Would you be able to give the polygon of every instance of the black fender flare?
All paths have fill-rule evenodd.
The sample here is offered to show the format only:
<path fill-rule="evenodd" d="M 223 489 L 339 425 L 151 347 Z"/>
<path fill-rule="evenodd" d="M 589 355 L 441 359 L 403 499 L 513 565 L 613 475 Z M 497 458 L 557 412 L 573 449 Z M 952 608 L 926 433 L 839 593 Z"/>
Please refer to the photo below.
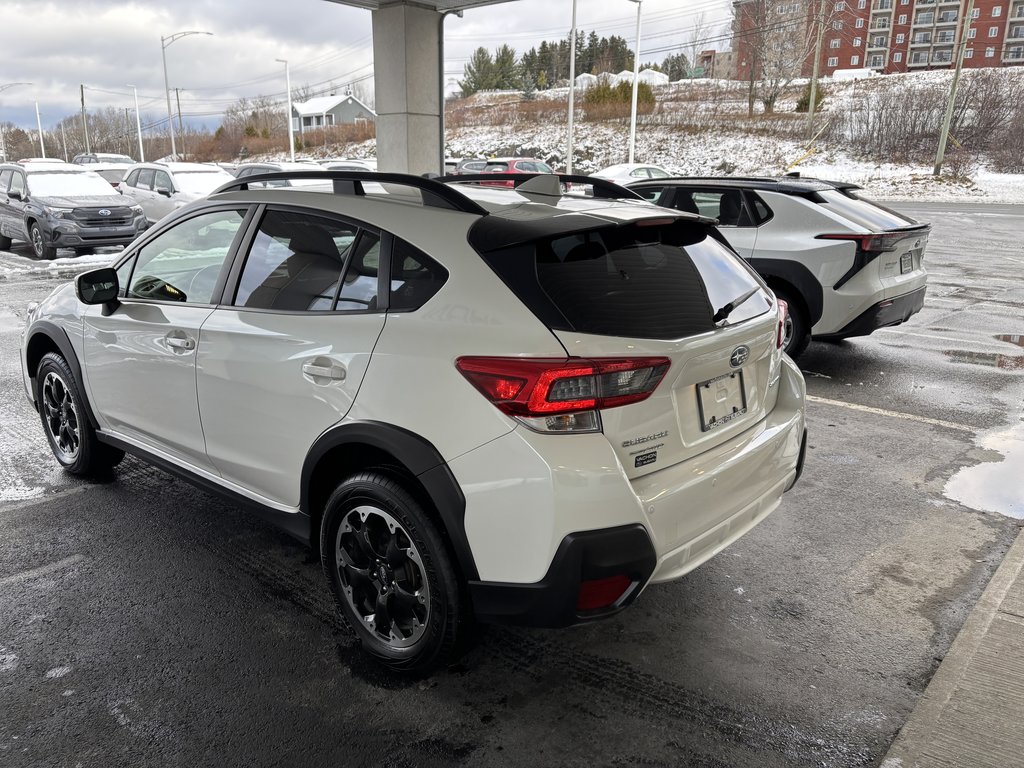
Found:
<path fill-rule="evenodd" d="M 65 329 L 48 320 L 38 320 L 29 328 L 26 349 L 30 347 L 37 336 L 42 335 L 49 339 L 56 346 L 70 368 L 82 397 L 84 409 L 89 423 L 93 429 L 98 429 L 99 425 L 93 412 L 85 391 L 83 374 L 77 355 Z M 34 371 L 29 371 L 30 378 L 35 381 L 36 377 Z M 33 401 L 38 412 L 39 405 L 33 395 Z"/>
<path fill-rule="evenodd" d="M 783 259 L 769 259 L 753 257 L 748 259 L 748 263 L 768 282 L 773 278 L 787 282 L 798 291 L 806 306 L 809 317 L 809 328 L 814 326 L 821 318 L 823 311 L 823 290 L 821 284 L 810 271 L 804 265 L 797 262 Z"/>
<path fill-rule="evenodd" d="M 472 581 L 479 578 L 465 529 L 466 500 L 458 483 L 440 452 L 426 439 L 399 426 L 377 421 L 356 421 L 335 426 L 323 433 L 310 448 L 303 463 L 301 479 L 300 510 L 312 519 L 310 490 L 313 473 L 320 460 L 332 449 L 349 444 L 369 445 L 386 452 L 395 457 L 420 483 L 440 516 L 464 577 Z M 311 539 L 317 532 L 311 531 Z"/>

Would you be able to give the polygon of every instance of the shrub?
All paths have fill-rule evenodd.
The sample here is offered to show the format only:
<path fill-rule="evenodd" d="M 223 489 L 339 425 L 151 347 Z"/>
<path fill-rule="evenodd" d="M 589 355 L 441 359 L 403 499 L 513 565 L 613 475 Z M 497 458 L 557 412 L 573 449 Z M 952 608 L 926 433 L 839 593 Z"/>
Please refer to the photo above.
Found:
<path fill-rule="evenodd" d="M 799 113 L 808 113 L 810 102 L 810 93 L 811 89 L 809 82 L 797 101 L 795 111 Z M 827 94 L 824 88 L 819 84 L 816 90 L 815 97 L 815 112 L 819 110 Z"/>

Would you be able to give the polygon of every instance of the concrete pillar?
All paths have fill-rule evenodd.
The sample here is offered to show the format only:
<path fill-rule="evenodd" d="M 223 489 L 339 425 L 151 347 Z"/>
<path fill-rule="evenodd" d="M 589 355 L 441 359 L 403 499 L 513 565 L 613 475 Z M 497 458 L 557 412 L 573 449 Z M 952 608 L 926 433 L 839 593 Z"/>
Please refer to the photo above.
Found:
<path fill-rule="evenodd" d="M 414 5 L 391 5 L 372 12 L 378 170 L 419 174 L 429 172 L 440 173 L 441 111 L 440 13 Z"/>

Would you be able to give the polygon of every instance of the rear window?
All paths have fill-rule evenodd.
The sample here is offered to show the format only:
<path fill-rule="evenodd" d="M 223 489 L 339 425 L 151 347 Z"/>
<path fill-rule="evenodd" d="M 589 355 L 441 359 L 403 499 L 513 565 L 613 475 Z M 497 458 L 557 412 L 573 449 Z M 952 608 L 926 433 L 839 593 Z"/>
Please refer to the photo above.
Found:
<path fill-rule="evenodd" d="M 818 193 L 826 207 L 854 223 L 872 232 L 879 232 L 916 225 L 917 221 L 864 198 L 857 197 L 852 193 L 846 194 L 837 190 L 829 190 Z"/>
<path fill-rule="evenodd" d="M 484 253 L 483 258 L 538 318 L 554 329 L 631 338 L 676 339 L 713 330 L 712 316 L 718 309 L 761 284 L 748 267 L 704 228 L 685 221 L 655 226 L 624 225 L 559 235 Z M 732 324 L 765 313 L 771 305 L 767 293 L 759 291 L 730 314 L 728 322 Z"/>
<path fill-rule="evenodd" d="M 509 166 L 507 162 L 496 162 L 492 163 L 488 163 L 483 171 L 487 172 L 505 172 L 509 170 Z"/>

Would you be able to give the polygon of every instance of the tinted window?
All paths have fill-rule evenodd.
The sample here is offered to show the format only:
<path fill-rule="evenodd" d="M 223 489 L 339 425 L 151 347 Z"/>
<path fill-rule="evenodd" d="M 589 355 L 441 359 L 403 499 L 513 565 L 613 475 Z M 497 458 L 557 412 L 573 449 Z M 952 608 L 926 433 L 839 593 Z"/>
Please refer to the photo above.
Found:
<path fill-rule="evenodd" d="M 651 178 L 667 178 L 671 175 L 664 170 L 655 167 L 648 168 Z"/>
<path fill-rule="evenodd" d="M 692 199 L 700 214 L 712 218 L 719 219 L 719 226 L 752 226 L 752 220 L 747 212 L 741 191 L 736 189 L 725 190 L 692 190 Z M 680 190 L 679 199 L 685 199 L 685 190 Z"/>
<path fill-rule="evenodd" d="M 171 179 L 168 173 L 164 171 L 156 171 L 154 176 L 153 185 L 154 189 L 162 188 L 172 192 L 174 189 Z"/>
<path fill-rule="evenodd" d="M 22 173 L 14 171 L 12 175 L 10 187 L 9 191 L 12 192 L 18 191 L 23 192 L 25 188 L 25 179 Z"/>
<path fill-rule="evenodd" d="M 0 171 L 0 191 L 6 191 L 10 183 L 13 171 L 9 170 Z"/>
<path fill-rule="evenodd" d="M 883 231 L 915 225 L 916 221 L 893 210 L 864 199 L 845 194 L 837 190 L 829 190 L 819 193 L 826 207 L 858 225 L 870 231 Z"/>
<path fill-rule="evenodd" d="M 344 280 L 336 307 L 340 311 L 354 311 L 373 310 L 377 306 L 380 242 L 376 235 L 364 232 L 359 238 L 349 258 Z"/>
<path fill-rule="evenodd" d="M 344 253 L 349 250 L 356 238 L 356 229 L 350 225 L 306 214 L 283 211 L 267 211 L 249 251 L 233 304 L 240 307 L 297 311 L 330 311 L 334 306 L 344 263 Z"/>
<path fill-rule="evenodd" d="M 448 273 L 443 267 L 421 251 L 406 242 L 396 239 L 391 260 L 391 294 L 389 308 L 396 310 L 412 310 L 420 307 L 438 292 L 448 278 Z"/>
<path fill-rule="evenodd" d="M 151 189 L 153 184 L 154 173 L 153 169 L 142 169 L 139 174 L 136 185 L 140 188 Z"/>
<path fill-rule="evenodd" d="M 124 181 L 125 184 L 132 186 L 137 186 L 137 182 L 139 175 L 139 170 L 133 170 L 126 178 Z"/>
<path fill-rule="evenodd" d="M 485 173 L 492 173 L 507 172 L 509 168 L 508 162 L 494 162 L 487 164 L 484 170 Z"/>
<path fill-rule="evenodd" d="M 206 213 L 186 220 L 166 230 L 142 248 L 137 257 L 137 266 L 133 271 L 126 297 L 130 297 L 202 304 L 210 304 L 215 286 L 224 262 L 243 219 L 244 211 L 231 210 Z"/>
<path fill-rule="evenodd" d="M 653 187 L 645 186 L 641 188 L 633 188 L 633 190 L 639 194 L 645 199 L 651 202 L 657 202 L 664 188 L 662 187 Z"/>
<path fill-rule="evenodd" d="M 760 224 L 771 218 L 772 212 L 765 202 L 756 194 L 752 194 L 753 206 L 757 222 Z"/>
<path fill-rule="evenodd" d="M 574 233 L 481 254 L 502 279 L 543 322 L 556 329 L 621 337 L 675 339 L 713 330 L 712 317 L 715 311 L 760 283 L 742 261 L 711 237 L 704 226 L 681 221 L 661 226 L 622 226 Z M 733 323 L 766 312 L 770 306 L 767 294 L 761 291 L 729 316 Z"/>

